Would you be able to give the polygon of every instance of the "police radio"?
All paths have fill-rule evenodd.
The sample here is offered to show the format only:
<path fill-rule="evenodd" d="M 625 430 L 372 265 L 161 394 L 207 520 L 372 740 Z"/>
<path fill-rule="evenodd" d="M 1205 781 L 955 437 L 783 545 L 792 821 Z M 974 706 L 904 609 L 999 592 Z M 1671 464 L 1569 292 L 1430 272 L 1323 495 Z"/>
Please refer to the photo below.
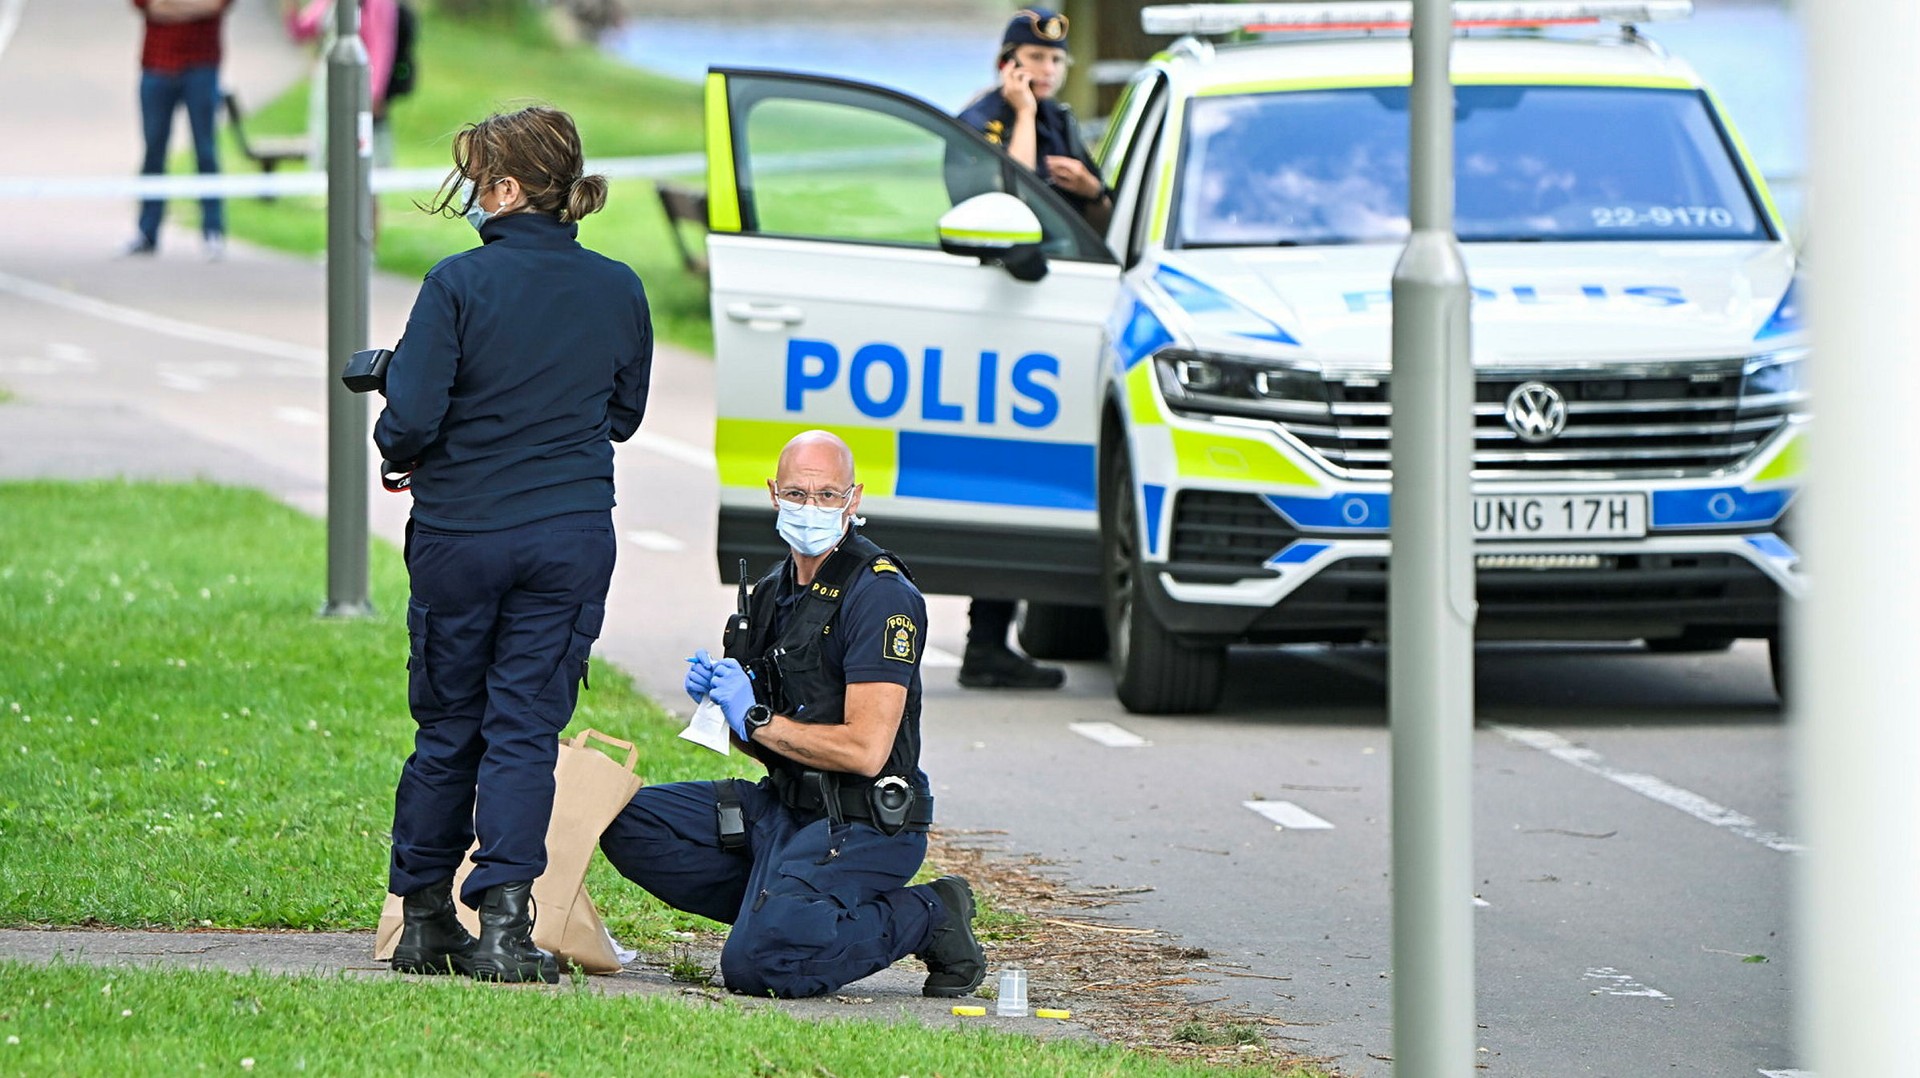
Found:
<path fill-rule="evenodd" d="M 750 646 L 751 624 L 749 613 L 749 599 L 748 564 L 746 558 L 740 558 L 739 563 L 740 578 L 738 587 L 736 613 L 729 617 L 723 636 L 724 655 L 743 661 L 746 657 L 746 649 Z"/>

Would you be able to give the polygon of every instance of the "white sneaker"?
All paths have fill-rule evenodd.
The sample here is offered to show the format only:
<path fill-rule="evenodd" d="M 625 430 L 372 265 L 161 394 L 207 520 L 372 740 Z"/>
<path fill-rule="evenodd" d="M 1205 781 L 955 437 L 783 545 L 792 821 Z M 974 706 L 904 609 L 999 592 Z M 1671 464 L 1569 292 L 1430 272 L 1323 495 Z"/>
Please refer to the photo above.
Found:
<path fill-rule="evenodd" d="M 157 254 L 157 243 L 141 235 L 137 235 L 122 247 L 119 253 L 122 257 L 141 256 L 151 257 Z"/>
<path fill-rule="evenodd" d="M 206 261 L 215 262 L 223 261 L 226 255 L 226 240 L 224 234 L 208 234 L 204 236 L 203 248 Z"/>

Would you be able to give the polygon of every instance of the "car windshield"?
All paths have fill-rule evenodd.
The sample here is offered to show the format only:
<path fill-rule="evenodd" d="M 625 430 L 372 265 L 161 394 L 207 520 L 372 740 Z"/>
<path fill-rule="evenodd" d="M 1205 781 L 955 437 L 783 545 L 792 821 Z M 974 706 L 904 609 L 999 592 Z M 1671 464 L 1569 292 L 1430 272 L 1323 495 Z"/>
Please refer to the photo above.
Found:
<path fill-rule="evenodd" d="M 1575 86 L 1456 86 L 1456 230 L 1462 241 L 1750 240 L 1772 238 L 1703 94 L 1694 90 Z M 1201 97 L 1191 101 L 1172 245 L 1180 247 L 1342 244 L 1400 240 L 1408 236 L 1409 92 L 1405 86 Z"/>

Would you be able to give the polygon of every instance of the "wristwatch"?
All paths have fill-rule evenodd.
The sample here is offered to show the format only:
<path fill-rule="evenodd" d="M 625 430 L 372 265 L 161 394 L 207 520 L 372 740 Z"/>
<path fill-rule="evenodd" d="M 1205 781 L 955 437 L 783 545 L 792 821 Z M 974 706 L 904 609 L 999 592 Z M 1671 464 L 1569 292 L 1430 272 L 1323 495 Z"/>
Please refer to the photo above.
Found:
<path fill-rule="evenodd" d="M 769 724 L 773 715 L 772 709 L 767 705 L 760 703 L 753 703 L 746 711 L 743 718 L 743 723 L 750 737 L 752 732 Z"/>

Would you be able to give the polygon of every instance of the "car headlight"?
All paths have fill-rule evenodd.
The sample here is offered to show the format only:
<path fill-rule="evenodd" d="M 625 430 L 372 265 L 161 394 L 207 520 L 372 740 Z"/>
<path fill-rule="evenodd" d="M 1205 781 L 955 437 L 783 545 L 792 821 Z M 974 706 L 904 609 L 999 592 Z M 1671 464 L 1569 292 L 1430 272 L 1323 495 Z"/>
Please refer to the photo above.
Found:
<path fill-rule="evenodd" d="M 1327 419 L 1329 412 L 1325 382 L 1318 370 L 1239 356 L 1171 348 L 1159 351 L 1153 357 L 1158 380 L 1168 405 L 1176 411 L 1287 419 Z"/>
<path fill-rule="evenodd" d="M 1804 376 L 1809 349 L 1797 348 L 1751 357 L 1743 369 L 1742 402 L 1744 407 L 1766 406 L 1787 407 L 1796 410 L 1808 399 Z"/>

